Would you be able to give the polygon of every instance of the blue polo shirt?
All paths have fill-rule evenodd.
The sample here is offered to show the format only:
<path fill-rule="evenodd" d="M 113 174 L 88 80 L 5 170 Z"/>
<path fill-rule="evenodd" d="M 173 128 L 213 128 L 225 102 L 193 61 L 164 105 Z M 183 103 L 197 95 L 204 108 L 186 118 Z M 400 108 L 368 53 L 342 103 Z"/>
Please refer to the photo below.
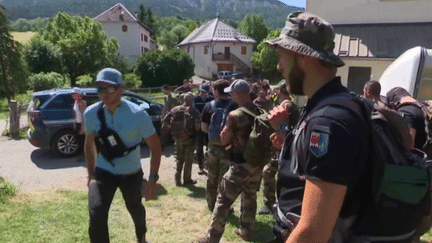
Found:
<path fill-rule="evenodd" d="M 103 107 L 107 126 L 117 132 L 126 146 L 131 147 L 137 144 L 143 139 L 150 137 L 156 133 L 155 129 L 149 116 L 145 110 L 132 102 L 122 99 L 122 105 L 115 110 L 114 114 L 111 114 L 108 110 L 106 106 Z M 113 159 L 114 167 L 102 156 L 98 153 L 96 166 L 102 169 L 110 172 L 114 174 L 126 174 L 135 172 L 141 169 L 140 159 L 141 161 L 140 146 L 138 146 L 134 151 L 123 157 Z M 100 106 L 101 102 L 97 102 L 85 110 L 84 117 L 84 129 L 87 134 L 91 134 L 96 136 L 101 127 L 101 124 L 97 116 L 97 111 Z"/>

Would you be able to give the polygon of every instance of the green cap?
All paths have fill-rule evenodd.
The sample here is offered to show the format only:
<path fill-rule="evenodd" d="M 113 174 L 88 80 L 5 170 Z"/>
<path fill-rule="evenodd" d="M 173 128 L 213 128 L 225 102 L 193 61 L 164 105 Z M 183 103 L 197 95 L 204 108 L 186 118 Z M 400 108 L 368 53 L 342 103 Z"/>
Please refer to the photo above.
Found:
<path fill-rule="evenodd" d="M 313 14 L 305 12 L 295 12 L 288 15 L 285 27 L 283 28 L 279 37 L 278 38 L 266 41 L 266 43 L 274 46 L 276 45 L 303 55 L 309 56 L 323 60 L 332 64 L 335 66 L 340 67 L 344 65 L 343 61 L 332 52 L 335 46 L 334 40 L 335 34 L 333 27 L 328 22 Z"/>

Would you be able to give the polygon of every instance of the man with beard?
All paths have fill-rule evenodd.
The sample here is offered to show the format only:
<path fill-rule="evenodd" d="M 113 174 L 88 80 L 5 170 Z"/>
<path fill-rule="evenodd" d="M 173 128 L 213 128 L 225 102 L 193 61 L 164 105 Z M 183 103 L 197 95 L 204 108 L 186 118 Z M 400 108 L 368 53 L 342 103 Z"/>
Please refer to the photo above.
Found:
<path fill-rule="evenodd" d="M 333 53 L 335 33 L 331 25 L 316 15 L 304 12 L 296 12 L 289 15 L 280 37 L 266 42 L 277 49 L 280 58 L 277 68 L 288 82 L 292 93 L 296 95 L 307 95 L 309 99 L 295 128 L 285 135 L 283 125 L 286 121 L 289 110 L 284 106 L 275 107 L 270 113 L 269 120 L 277 132 L 271 136 L 273 145 L 282 149 L 279 165 L 278 184 L 278 201 L 274 231 L 276 237 L 273 242 L 342 242 L 338 234 L 341 225 L 350 225 L 352 219 L 359 211 L 361 199 L 366 193 L 369 177 L 365 176 L 368 153 L 367 124 L 354 111 L 331 102 L 333 97 L 349 95 L 349 91 L 341 84 L 340 77 L 336 77 L 337 68 L 345 64 Z"/>

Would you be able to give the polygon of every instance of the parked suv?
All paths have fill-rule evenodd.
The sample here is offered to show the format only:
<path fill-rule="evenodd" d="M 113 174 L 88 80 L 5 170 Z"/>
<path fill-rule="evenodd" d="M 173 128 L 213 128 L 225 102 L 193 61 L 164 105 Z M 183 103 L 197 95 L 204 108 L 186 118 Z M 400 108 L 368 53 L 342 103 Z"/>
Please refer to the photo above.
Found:
<path fill-rule="evenodd" d="M 82 151 L 83 145 L 78 138 L 77 134 L 73 129 L 73 107 L 74 101 L 72 97 L 72 89 L 54 89 L 45 91 L 35 92 L 27 110 L 29 122 L 28 139 L 31 144 L 42 149 L 50 149 L 57 154 L 65 157 L 74 156 Z M 158 133 L 160 132 L 161 122 L 161 116 L 163 105 L 154 102 L 133 92 L 124 90 L 123 94 L 123 98 L 135 103 L 146 110 L 152 119 L 154 125 Z M 83 88 L 83 98 L 87 103 L 87 107 L 99 101 L 97 90 L 96 88 Z"/>

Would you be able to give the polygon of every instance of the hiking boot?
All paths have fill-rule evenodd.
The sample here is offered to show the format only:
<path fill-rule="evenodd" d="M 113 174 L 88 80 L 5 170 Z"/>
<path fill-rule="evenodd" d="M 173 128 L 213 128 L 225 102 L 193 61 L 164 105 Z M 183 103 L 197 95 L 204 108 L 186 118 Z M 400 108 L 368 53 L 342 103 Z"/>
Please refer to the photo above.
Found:
<path fill-rule="evenodd" d="M 196 242 L 201 243 L 222 243 L 219 240 L 211 239 L 208 233 L 207 233 Z"/>
<path fill-rule="evenodd" d="M 141 239 L 137 239 L 137 243 L 148 243 L 150 242 L 146 241 L 146 237 L 144 235 Z"/>
<path fill-rule="evenodd" d="M 183 184 L 184 186 L 189 185 L 194 185 L 198 182 L 195 180 L 191 180 L 193 179 L 185 181 L 184 182 Z"/>
<path fill-rule="evenodd" d="M 207 175 L 207 173 L 204 169 L 200 168 L 198 172 L 198 175 Z"/>
<path fill-rule="evenodd" d="M 259 210 L 258 214 L 261 215 L 265 215 L 272 214 L 272 210 L 266 205 L 265 205 Z"/>
<path fill-rule="evenodd" d="M 242 229 L 239 229 L 235 230 L 235 233 L 239 236 L 245 241 L 249 241 L 252 240 L 253 236 L 253 232 L 252 232 L 248 230 Z"/>

